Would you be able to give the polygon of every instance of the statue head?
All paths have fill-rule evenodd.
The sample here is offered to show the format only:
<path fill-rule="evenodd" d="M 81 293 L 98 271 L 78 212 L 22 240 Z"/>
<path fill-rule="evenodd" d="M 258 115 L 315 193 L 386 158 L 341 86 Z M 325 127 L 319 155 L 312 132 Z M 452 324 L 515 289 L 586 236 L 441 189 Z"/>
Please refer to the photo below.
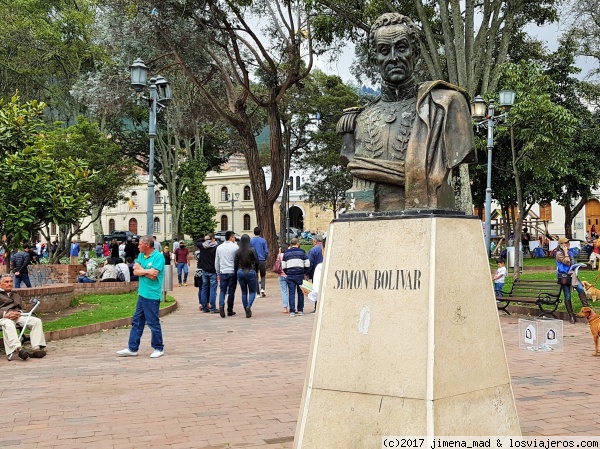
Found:
<path fill-rule="evenodd" d="M 371 27 L 369 38 L 369 45 L 373 55 L 379 67 L 381 75 L 384 81 L 393 84 L 401 84 L 412 78 L 416 62 L 420 55 L 418 36 L 418 31 L 414 23 L 407 17 L 398 13 L 386 13 L 379 17 Z"/>

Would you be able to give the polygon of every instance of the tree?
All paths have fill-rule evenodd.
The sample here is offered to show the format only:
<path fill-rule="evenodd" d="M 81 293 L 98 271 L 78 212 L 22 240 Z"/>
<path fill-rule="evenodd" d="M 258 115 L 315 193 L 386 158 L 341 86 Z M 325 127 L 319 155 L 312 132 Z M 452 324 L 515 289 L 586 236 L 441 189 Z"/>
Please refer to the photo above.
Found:
<path fill-rule="evenodd" d="M 10 98 L 17 89 L 24 100 L 38 99 L 47 102 L 46 118 L 63 120 L 72 124 L 76 116 L 80 113 L 81 107 L 68 92 L 81 74 L 93 69 L 96 62 L 103 58 L 103 51 L 96 43 L 96 28 L 93 26 L 97 9 L 95 0 L 78 0 L 77 2 L 64 0 L 8 0 L 0 3 L 0 16 L 2 20 L 0 58 L 3 62 L 0 68 L 0 97 Z"/>
<path fill-rule="evenodd" d="M 187 186 L 187 190 L 182 194 L 181 200 L 183 212 L 182 223 L 182 231 L 191 236 L 193 240 L 201 239 L 209 233 L 213 233 L 217 224 L 214 218 L 217 210 L 211 205 L 210 198 L 203 183 L 205 178 L 206 170 L 205 162 L 195 160 L 193 161 L 188 161 L 182 165 L 180 169 L 182 182 Z"/>
<path fill-rule="evenodd" d="M 576 129 L 577 121 L 567 109 L 553 102 L 550 93 L 553 89 L 553 83 L 549 76 L 543 73 L 541 67 L 525 62 L 518 64 L 506 64 L 503 69 L 502 84 L 518 92 L 515 103 L 510 112 L 507 126 L 498 128 L 496 146 L 510 154 L 510 162 L 516 196 L 516 203 L 519 212 L 515 229 L 515 242 L 520 242 L 523 221 L 533 202 L 528 203 L 524 197 L 523 179 L 535 179 L 536 183 L 526 183 L 534 185 L 548 185 L 554 179 L 551 171 L 563 171 L 568 164 L 568 150 Z"/>
<path fill-rule="evenodd" d="M 94 226 L 97 241 L 103 241 L 103 231 L 99 219 L 104 208 L 116 206 L 118 202 L 126 199 L 123 192 L 136 184 L 135 168 L 132 160 L 124 156 L 122 146 L 104 135 L 97 125 L 91 123 L 86 119 L 80 116 L 75 125 L 65 128 L 60 123 L 56 123 L 44 136 L 44 141 L 50 152 L 55 159 L 60 160 L 71 158 L 83 161 L 94 175 L 89 181 L 88 185 L 84 186 L 87 190 L 78 194 L 88 193 L 89 201 L 85 216 L 90 215 L 90 222 L 83 228 L 78 221 L 77 226 L 72 227 L 71 222 L 61 223 L 59 241 L 68 243 L 74 235 L 79 233 L 90 225 Z M 67 248 L 63 247 L 61 251 L 52 255 L 52 263 L 65 255 Z M 53 238 L 49 233 L 49 229 L 45 228 L 41 232 L 48 242 Z"/>
<path fill-rule="evenodd" d="M 296 2 L 274 2 L 258 0 L 244 3 L 222 2 L 178 1 L 164 0 L 154 16 L 150 15 L 152 7 L 144 2 L 126 2 L 130 7 L 153 23 L 159 35 L 158 44 L 165 44 L 165 50 L 178 66 L 219 118 L 238 134 L 249 171 L 258 223 L 271 249 L 277 248 L 273 209 L 273 205 L 279 196 L 283 183 L 283 160 L 280 104 L 289 89 L 303 80 L 311 71 L 313 50 L 308 13 L 304 5 Z M 270 133 L 270 147 L 271 185 L 267 188 L 254 134 L 263 126 L 255 121 L 257 110 L 265 112 Z M 277 251 L 270 251 L 268 265 L 273 263 Z M 262 39 L 256 29 L 262 29 L 268 36 Z"/>
<path fill-rule="evenodd" d="M 74 223 L 85 215 L 90 196 L 88 192 L 91 186 L 90 180 L 93 176 L 84 160 L 71 157 L 56 158 L 48 146 L 42 134 L 43 126 L 41 119 L 45 104 L 34 101 L 22 104 L 16 96 L 0 107 L 0 140 L 3 151 L 0 155 L 0 165 L 3 181 L 0 185 L 0 234 L 4 236 L 2 245 L 9 250 L 16 249 L 21 241 L 29 241 L 41 228 L 45 223 Z"/>
<path fill-rule="evenodd" d="M 353 106 L 358 102 L 358 95 L 354 89 L 345 85 L 338 76 L 329 76 L 319 71 L 314 71 L 307 81 L 307 90 L 310 85 L 313 93 L 306 103 L 310 107 L 304 114 L 309 115 L 314 119 L 318 112 L 319 118 L 317 123 L 304 131 L 308 138 L 306 146 L 299 156 L 299 165 L 307 169 L 310 173 L 308 182 L 304 182 L 303 189 L 306 194 L 306 199 L 310 204 L 332 209 L 336 218 L 338 212 L 345 204 L 345 191 L 351 187 L 352 182 L 350 173 L 339 165 L 339 155 L 342 141 L 336 132 L 336 125 L 345 108 Z"/>

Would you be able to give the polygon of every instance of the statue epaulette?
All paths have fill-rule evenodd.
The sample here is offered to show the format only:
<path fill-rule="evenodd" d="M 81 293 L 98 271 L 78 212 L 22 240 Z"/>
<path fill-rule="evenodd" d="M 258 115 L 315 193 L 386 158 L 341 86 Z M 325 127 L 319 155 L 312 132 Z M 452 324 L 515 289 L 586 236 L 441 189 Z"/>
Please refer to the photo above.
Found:
<path fill-rule="evenodd" d="M 355 125 L 356 117 L 361 113 L 364 108 L 362 107 L 351 107 L 343 110 L 343 115 L 339 120 L 336 127 L 336 132 L 339 134 L 348 133 L 352 133 L 355 129 Z"/>

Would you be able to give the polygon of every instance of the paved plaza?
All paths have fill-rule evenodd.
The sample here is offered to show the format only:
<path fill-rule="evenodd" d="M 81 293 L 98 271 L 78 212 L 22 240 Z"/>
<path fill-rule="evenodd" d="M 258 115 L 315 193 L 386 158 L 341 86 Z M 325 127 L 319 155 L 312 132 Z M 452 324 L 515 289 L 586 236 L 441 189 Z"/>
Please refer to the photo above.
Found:
<path fill-rule="evenodd" d="M 281 313 L 279 288 L 276 277 L 268 277 L 266 298 L 257 299 L 251 320 L 243 315 L 239 291 L 236 296 L 237 316 L 223 319 L 216 315 L 198 313 L 197 289 L 190 286 L 176 289 L 173 293 L 180 305 L 178 310 L 162 319 L 165 344 L 165 357 L 150 360 L 149 330 L 145 331 L 139 357 L 117 358 L 114 352 L 126 346 L 129 329 L 120 329 L 49 343 L 47 358 L 8 362 L 3 355 L 0 359 L 0 371 L 4 379 L 1 390 L 0 448 L 101 448 L 105 449 L 196 448 L 291 448 L 301 398 L 314 318 L 314 314 L 291 318 Z M 518 349 L 518 317 L 502 317 L 501 321 L 521 426 L 524 435 L 600 435 L 600 357 L 592 357 L 593 342 L 586 323 L 564 324 L 565 352 L 534 352 Z"/>

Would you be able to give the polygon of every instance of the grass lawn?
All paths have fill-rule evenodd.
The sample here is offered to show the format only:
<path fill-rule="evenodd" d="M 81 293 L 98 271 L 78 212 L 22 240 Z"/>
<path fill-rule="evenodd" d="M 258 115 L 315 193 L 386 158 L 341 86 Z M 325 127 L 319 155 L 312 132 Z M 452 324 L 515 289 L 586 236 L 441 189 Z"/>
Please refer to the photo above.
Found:
<path fill-rule="evenodd" d="M 99 323 L 132 316 L 134 312 L 138 296 L 137 292 L 130 292 L 130 293 L 110 295 L 87 295 L 76 299 L 77 305 L 88 305 L 92 308 L 77 311 L 71 315 L 51 321 L 47 321 L 52 317 L 51 313 L 41 317 L 44 323 L 44 331 L 51 331 L 64 329 Z M 161 302 L 161 308 L 168 307 L 175 299 L 167 295 L 167 303 Z"/>

